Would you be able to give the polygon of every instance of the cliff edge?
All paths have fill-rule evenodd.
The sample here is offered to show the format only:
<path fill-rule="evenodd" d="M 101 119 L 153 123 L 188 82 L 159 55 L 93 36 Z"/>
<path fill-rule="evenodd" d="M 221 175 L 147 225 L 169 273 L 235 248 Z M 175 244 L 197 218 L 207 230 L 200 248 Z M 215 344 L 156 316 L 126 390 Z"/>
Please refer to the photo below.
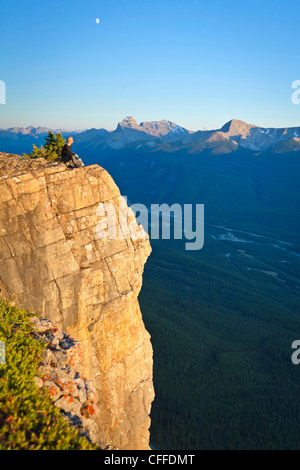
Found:
<path fill-rule="evenodd" d="M 152 348 L 149 335 L 144 326 L 137 298 L 141 288 L 144 265 L 151 251 L 148 235 L 137 223 L 134 215 L 110 175 L 98 165 L 83 167 L 70 170 L 64 164 L 47 162 L 43 159 L 31 160 L 23 157 L 0 154 L 0 295 L 22 309 L 29 309 L 40 317 L 44 317 L 81 342 L 81 367 L 86 377 L 92 382 L 97 395 L 99 439 L 101 445 L 124 450 L 140 450 L 149 448 L 150 409 L 154 396 L 152 377 Z M 117 225 L 115 236 L 112 227 L 115 221 Z"/>

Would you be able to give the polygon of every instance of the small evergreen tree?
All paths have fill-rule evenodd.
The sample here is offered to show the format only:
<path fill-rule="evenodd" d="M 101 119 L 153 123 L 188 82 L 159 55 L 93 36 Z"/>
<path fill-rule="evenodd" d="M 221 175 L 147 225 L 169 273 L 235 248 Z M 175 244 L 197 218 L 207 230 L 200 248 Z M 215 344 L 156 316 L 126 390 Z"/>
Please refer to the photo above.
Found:
<path fill-rule="evenodd" d="M 48 135 L 45 139 L 45 144 L 38 148 L 34 145 L 32 152 L 28 155 L 24 154 L 25 157 L 32 158 L 44 158 L 50 161 L 56 161 L 60 160 L 61 156 L 61 152 L 64 145 L 65 141 L 61 134 L 62 133 L 55 134 L 49 130 Z"/>
<path fill-rule="evenodd" d="M 61 154 L 62 149 L 65 144 L 65 140 L 62 136 L 61 133 L 57 133 L 59 134 L 56 134 L 56 148 L 59 155 Z"/>
<path fill-rule="evenodd" d="M 44 146 L 46 150 L 50 152 L 54 149 L 55 149 L 56 143 L 56 138 L 55 134 L 51 131 L 50 132 L 49 130 L 48 135 L 45 139 L 45 143 Z"/>

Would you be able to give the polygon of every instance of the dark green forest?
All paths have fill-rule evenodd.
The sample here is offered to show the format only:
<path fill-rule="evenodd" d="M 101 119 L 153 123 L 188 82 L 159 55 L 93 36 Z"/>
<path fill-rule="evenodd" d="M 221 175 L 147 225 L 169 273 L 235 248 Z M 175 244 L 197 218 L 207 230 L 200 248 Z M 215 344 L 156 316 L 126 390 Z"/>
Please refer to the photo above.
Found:
<path fill-rule="evenodd" d="M 282 287 L 281 283 L 265 275 L 247 277 L 230 265 L 220 258 L 219 263 L 211 263 L 213 244 L 209 241 L 198 255 L 189 255 L 177 246 L 178 242 L 171 247 L 163 241 L 152 242 L 153 252 L 146 265 L 143 286 L 139 299 L 146 327 L 151 334 L 154 353 L 154 384 L 156 395 L 152 410 L 151 441 L 154 446 L 160 449 L 188 450 L 195 449 L 299 449 L 300 425 L 300 369 L 291 362 L 291 344 L 299 335 L 300 329 L 299 306 L 299 296 L 292 287 Z"/>

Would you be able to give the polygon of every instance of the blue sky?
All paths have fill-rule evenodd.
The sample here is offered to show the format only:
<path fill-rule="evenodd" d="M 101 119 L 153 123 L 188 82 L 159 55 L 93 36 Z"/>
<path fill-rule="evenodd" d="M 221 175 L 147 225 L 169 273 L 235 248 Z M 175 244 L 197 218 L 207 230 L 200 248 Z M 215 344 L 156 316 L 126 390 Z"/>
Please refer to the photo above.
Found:
<path fill-rule="evenodd" d="M 292 82 L 300 79 L 300 62 L 298 1 L 254 0 L 247 2 L 232 0 L 111 0 L 103 1 L 53 0 L 1 1 L 0 18 L 1 51 L 0 56 L 0 79 L 6 83 L 6 105 L 0 105 L 0 128 L 34 125 L 71 129 L 98 128 L 115 129 L 119 120 L 131 114 L 138 122 L 154 120 L 168 119 L 191 130 L 218 128 L 233 118 L 268 127 L 300 126 L 300 106 L 292 103 Z"/>

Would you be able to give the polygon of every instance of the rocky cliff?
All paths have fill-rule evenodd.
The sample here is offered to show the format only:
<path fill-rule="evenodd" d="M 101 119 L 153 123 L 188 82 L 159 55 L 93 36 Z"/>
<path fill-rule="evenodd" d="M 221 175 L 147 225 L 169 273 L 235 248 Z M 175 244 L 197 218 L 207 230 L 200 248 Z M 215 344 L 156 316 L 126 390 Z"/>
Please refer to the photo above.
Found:
<path fill-rule="evenodd" d="M 142 276 L 144 265 L 151 251 L 149 240 L 142 227 L 137 225 L 134 215 L 110 175 L 101 167 L 94 165 L 70 170 L 63 164 L 48 163 L 43 160 L 30 160 L 22 157 L 0 154 L 0 294 L 21 308 L 30 310 L 39 316 L 47 318 L 80 342 L 82 354 L 81 366 L 97 393 L 97 403 L 100 413 L 96 419 L 100 430 L 98 438 L 101 444 L 121 449 L 149 449 L 150 408 L 154 395 L 152 379 L 152 349 L 149 335 L 144 326 L 137 298 L 142 284 Z M 118 226 L 114 232 L 113 227 L 115 220 Z"/>

